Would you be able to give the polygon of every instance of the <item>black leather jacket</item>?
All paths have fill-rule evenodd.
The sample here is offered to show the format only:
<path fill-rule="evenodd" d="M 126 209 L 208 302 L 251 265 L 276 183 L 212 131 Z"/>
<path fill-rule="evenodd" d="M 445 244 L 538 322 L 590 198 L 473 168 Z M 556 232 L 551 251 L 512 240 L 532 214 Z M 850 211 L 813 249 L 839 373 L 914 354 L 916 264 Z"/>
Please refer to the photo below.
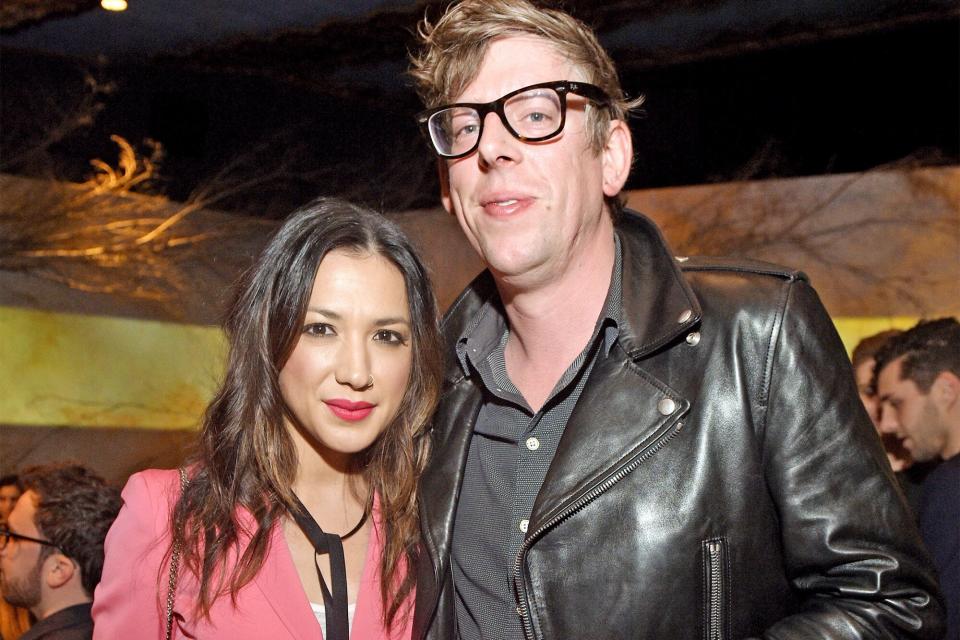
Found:
<path fill-rule="evenodd" d="M 759 263 L 673 259 L 653 223 L 630 213 L 617 226 L 623 249 L 623 313 L 618 345 L 598 361 L 568 423 L 531 515 L 527 536 L 513 571 L 516 595 L 527 638 L 559 639 L 648 638 L 661 640 L 743 638 L 938 638 L 942 633 L 942 602 L 931 566 L 855 390 L 852 374 L 835 330 L 803 274 Z M 422 481 L 420 506 L 425 550 L 418 569 L 414 638 L 454 638 L 455 622 L 450 550 L 455 510 L 471 433 L 482 399 L 479 387 L 451 357 L 445 393 L 435 419 L 433 461 Z M 488 297 L 497 294 L 491 277 L 485 272 L 454 302 L 443 326 L 451 345 Z"/>

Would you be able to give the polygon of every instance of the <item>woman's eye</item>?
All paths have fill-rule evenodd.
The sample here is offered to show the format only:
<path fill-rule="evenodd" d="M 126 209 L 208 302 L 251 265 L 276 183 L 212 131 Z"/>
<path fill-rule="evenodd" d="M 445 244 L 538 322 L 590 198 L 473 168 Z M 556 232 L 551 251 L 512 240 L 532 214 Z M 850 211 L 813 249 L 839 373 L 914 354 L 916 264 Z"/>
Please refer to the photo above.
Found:
<path fill-rule="evenodd" d="M 336 333 L 331 325 L 324 323 L 311 323 L 304 326 L 303 333 L 315 337 L 323 337 L 335 335 Z"/>
<path fill-rule="evenodd" d="M 374 340 L 395 345 L 405 345 L 407 342 L 404 336 L 398 332 L 393 330 L 379 330 L 374 335 Z"/>

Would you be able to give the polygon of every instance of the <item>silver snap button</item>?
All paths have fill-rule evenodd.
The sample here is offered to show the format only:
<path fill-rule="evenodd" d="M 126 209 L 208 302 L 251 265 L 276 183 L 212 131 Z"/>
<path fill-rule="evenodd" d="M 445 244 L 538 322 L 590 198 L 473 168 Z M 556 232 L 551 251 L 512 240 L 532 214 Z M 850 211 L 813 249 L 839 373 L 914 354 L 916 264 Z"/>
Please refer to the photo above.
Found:
<path fill-rule="evenodd" d="M 670 398 L 662 398 L 658 403 L 657 408 L 659 413 L 665 416 L 672 414 L 676 409 L 676 404 L 674 400 Z"/>
<path fill-rule="evenodd" d="M 529 520 L 527 519 L 522 519 L 519 523 L 519 530 L 524 533 L 526 533 L 528 529 L 529 524 Z"/>
<path fill-rule="evenodd" d="M 683 311 L 678 318 L 677 323 L 682 324 L 690 320 L 693 315 L 692 311 L 688 309 Z"/>
<path fill-rule="evenodd" d="M 531 451 L 536 451 L 540 446 L 539 440 L 535 437 L 529 437 L 526 441 L 526 447 Z"/>
<path fill-rule="evenodd" d="M 691 346 L 696 346 L 700 341 L 701 336 L 699 332 L 694 331 L 688 334 L 685 339 L 687 343 Z"/>

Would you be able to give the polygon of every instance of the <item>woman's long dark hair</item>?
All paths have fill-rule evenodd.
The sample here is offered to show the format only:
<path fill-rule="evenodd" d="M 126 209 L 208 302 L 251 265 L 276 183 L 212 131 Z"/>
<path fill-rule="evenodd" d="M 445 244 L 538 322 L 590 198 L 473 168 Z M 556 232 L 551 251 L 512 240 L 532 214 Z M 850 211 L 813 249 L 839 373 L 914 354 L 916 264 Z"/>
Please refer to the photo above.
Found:
<path fill-rule="evenodd" d="M 369 488 L 379 495 L 384 546 L 381 560 L 381 593 L 386 626 L 392 625 L 414 583 L 414 566 L 419 533 L 415 488 L 429 454 L 428 422 L 439 396 L 442 357 L 435 299 L 424 267 L 400 228 L 380 215 L 339 200 L 321 199 L 290 215 L 238 284 L 223 325 L 230 345 L 225 380 L 206 410 L 196 451 L 191 460 L 190 483 L 176 504 L 171 519 L 172 534 L 183 540 L 182 567 L 197 576 L 200 588 L 198 612 L 205 617 L 216 599 L 229 593 L 231 598 L 261 570 L 268 550 L 271 530 L 294 503 L 292 488 L 298 466 L 297 453 L 284 421 L 286 412 L 277 377 L 298 341 L 318 266 L 326 255 L 336 249 L 378 254 L 396 266 L 404 278 L 412 328 L 412 361 L 409 383 L 396 418 L 370 447 L 358 455 L 358 467 Z M 237 518 L 240 509 L 248 511 L 258 523 L 255 531 L 242 531 Z M 241 536 L 250 539 L 232 570 L 227 570 L 227 558 L 239 549 Z M 400 560 L 406 559 L 407 571 L 399 575 Z"/>

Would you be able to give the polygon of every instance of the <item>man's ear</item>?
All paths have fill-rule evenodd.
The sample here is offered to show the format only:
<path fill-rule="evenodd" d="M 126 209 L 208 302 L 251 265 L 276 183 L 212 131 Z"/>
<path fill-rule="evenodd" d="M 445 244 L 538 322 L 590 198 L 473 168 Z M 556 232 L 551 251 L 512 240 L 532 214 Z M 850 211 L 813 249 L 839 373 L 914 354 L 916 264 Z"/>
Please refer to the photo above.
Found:
<path fill-rule="evenodd" d="M 54 553 L 45 560 L 44 565 L 44 572 L 47 586 L 52 589 L 56 589 L 65 585 L 78 573 L 79 569 L 73 561 L 62 553 Z"/>
<path fill-rule="evenodd" d="M 627 124 L 623 120 L 615 119 L 610 122 L 606 143 L 602 151 L 603 161 L 603 194 L 608 197 L 616 196 L 624 187 L 631 168 L 633 154 L 631 133 Z"/>
<path fill-rule="evenodd" d="M 449 172 L 447 162 L 441 158 L 437 158 L 437 168 L 440 182 L 441 194 L 441 200 L 444 207 L 448 213 L 453 213 L 452 205 L 452 201 L 449 188 Z"/>
<path fill-rule="evenodd" d="M 930 393 L 936 403 L 944 409 L 949 410 L 955 407 L 960 400 L 960 378 L 952 372 L 944 370 L 939 373 L 932 384 Z"/>

